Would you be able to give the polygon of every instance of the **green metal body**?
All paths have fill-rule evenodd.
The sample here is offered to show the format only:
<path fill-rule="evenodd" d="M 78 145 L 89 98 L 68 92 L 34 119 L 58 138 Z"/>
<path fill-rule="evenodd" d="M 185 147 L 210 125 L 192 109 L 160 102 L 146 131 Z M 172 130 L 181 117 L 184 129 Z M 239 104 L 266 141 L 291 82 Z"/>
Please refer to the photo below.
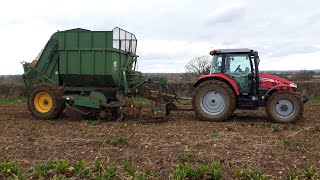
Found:
<path fill-rule="evenodd" d="M 113 31 L 93 31 L 82 29 L 75 29 L 64 31 L 59 31 L 53 34 L 35 62 L 31 63 L 23 63 L 24 71 L 23 78 L 27 88 L 30 90 L 36 85 L 40 83 L 53 83 L 62 86 L 64 91 L 69 92 L 86 91 L 90 92 L 100 88 L 118 88 L 119 91 L 124 91 L 124 94 L 131 93 L 132 89 L 146 81 L 146 78 L 134 71 L 137 59 L 136 50 L 137 42 L 135 35 L 116 27 Z"/>
<path fill-rule="evenodd" d="M 24 72 L 23 77 L 26 86 L 28 90 L 31 90 L 33 86 L 34 86 L 41 83 L 48 83 L 59 84 L 59 76 L 58 71 L 59 55 L 57 52 L 57 40 L 53 39 L 50 39 L 40 54 L 37 59 L 37 63 L 23 63 Z"/>
<path fill-rule="evenodd" d="M 111 31 L 92 31 L 80 28 L 63 31 L 59 31 L 53 34 L 35 61 L 31 63 L 23 63 L 24 70 L 23 79 L 28 90 L 30 90 L 38 84 L 43 83 L 52 83 L 60 86 L 64 93 L 63 100 L 72 101 L 75 105 L 93 108 L 98 108 L 102 106 L 107 107 L 114 107 L 125 106 L 125 103 L 115 102 L 110 102 L 106 94 L 100 92 L 106 92 L 112 89 L 126 96 L 136 93 L 138 88 L 146 82 L 150 81 L 150 78 L 145 77 L 139 72 L 135 71 L 137 59 L 136 51 L 137 43 L 135 35 L 119 28 L 115 28 Z M 154 79 L 162 84 L 165 84 L 164 78 Z"/>
<path fill-rule="evenodd" d="M 73 101 L 75 105 L 87 107 L 94 108 L 100 108 L 101 106 L 108 107 L 121 107 L 126 105 L 125 103 L 117 102 L 107 103 L 107 99 L 106 98 L 102 93 L 92 91 L 89 96 L 75 95 L 66 95 L 62 97 L 64 99 L 69 101 Z"/>

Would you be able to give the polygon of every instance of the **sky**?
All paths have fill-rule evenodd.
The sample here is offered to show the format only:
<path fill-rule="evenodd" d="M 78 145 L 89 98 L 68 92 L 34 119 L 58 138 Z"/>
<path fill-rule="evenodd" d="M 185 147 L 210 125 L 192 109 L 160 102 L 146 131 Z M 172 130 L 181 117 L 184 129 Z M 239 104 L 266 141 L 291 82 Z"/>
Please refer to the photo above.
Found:
<path fill-rule="evenodd" d="M 320 20 L 320 2 L 316 0 L 230 0 L 226 1 L 220 0 L 131 0 L 122 1 L 96 0 L 85 1 L 79 0 L 57 0 L 53 1 L 21 0 L 2 1 L 0 8 L 0 74 L 23 74 L 22 61 L 30 62 L 35 59 L 52 34 L 58 30 L 64 30 L 76 28 L 82 28 L 92 30 L 109 31 L 117 26 L 135 34 L 138 40 L 137 52 L 139 56 L 138 69 L 143 72 L 165 72 L 170 73 L 185 72 L 185 66 L 192 58 L 208 54 L 211 49 L 232 48 L 250 48 L 258 51 L 260 56 L 260 70 L 305 70 L 320 69 Z"/>

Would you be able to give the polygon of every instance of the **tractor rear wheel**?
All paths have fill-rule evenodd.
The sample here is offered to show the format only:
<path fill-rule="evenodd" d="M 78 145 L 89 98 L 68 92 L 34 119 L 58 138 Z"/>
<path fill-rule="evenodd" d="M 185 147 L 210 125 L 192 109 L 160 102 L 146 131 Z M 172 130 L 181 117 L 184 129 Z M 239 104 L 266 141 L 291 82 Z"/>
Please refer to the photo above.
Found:
<path fill-rule="evenodd" d="M 267 102 L 265 111 L 272 122 L 281 123 L 292 123 L 297 121 L 302 118 L 303 110 L 304 109 L 302 100 L 298 95 L 298 94 L 292 91 L 278 91 L 269 96 Z"/>
<path fill-rule="evenodd" d="M 236 100 L 235 95 L 231 88 L 225 83 L 218 80 L 210 80 L 202 83 L 197 87 L 193 93 L 192 101 L 193 109 L 197 116 L 199 116 L 201 120 L 214 121 L 222 121 L 228 119 L 232 115 L 236 108 Z"/>
<path fill-rule="evenodd" d="M 33 116 L 40 119 L 53 119 L 59 117 L 64 109 L 65 105 L 65 103 L 63 99 L 62 98 L 62 93 L 58 86 L 53 84 L 39 84 L 34 88 L 29 96 L 28 101 L 28 107 Z"/>

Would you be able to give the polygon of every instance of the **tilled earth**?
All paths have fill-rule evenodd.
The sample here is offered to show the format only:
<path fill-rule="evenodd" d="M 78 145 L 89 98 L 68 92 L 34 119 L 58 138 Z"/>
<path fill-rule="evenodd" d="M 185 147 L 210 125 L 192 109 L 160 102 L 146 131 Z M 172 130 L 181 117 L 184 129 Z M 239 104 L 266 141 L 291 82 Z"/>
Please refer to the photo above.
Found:
<path fill-rule="evenodd" d="M 220 160 L 224 174 L 224 179 L 234 179 L 236 171 L 245 167 L 255 170 L 260 170 L 268 174 L 271 179 L 286 179 L 288 171 L 301 172 L 305 167 L 314 166 L 320 171 L 320 105 L 305 105 L 304 119 L 295 124 L 279 124 L 269 123 L 263 108 L 256 111 L 236 111 L 233 118 L 225 122 L 206 122 L 198 120 L 193 112 L 173 112 L 169 120 L 165 122 L 151 122 L 139 120 L 117 121 L 96 123 L 98 121 L 73 121 L 64 116 L 57 120 L 46 121 L 33 118 L 25 105 L 0 104 L 0 161 L 7 160 L 15 161 L 19 165 L 26 169 L 50 160 L 59 160 L 66 159 L 72 162 L 79 160 L 85 160 L 92 163 L 95 159 L 101 159 L 109 164 L 120 166 L 124 160 L 129 160 L 140 169 L 148 168 L 160 174 L 160 179 L 167 179 L 172 171 L 183 161 L 195 166 L 200 163 L 208 163 L 214 160 Z M 113 145 L 105 142 L 122 136 L 128 143 Z"/>

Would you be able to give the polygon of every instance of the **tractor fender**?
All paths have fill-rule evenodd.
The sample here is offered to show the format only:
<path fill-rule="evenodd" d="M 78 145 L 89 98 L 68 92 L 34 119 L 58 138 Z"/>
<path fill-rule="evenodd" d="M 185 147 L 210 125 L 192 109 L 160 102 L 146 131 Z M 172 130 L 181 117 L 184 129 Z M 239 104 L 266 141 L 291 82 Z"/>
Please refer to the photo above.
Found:
<path fill-rule="evenodd" d="M 237 85 L 236 82 L 224 74 L 220 73 L 222 74 L 219 73 L 219 74 L 202 75 L 201 75 L 197 81 L 193 86 L 193 87 L 197 87 L 198 86 L 202 83 L 208 80 L 215 79 L 222 81 L 228 84 L 236 94 L 236 95 L 240 95 L 240 93 Z"/>
<path fill-rule="evenodd" d="M 290 85 L 284 84 L 280 84 L 275 86 L 274 86 L 271 88 L 264 94 L 263 102 L 264 104 L 268 96 L 270 96 L 273 92 L 277 91 L 278 88 L 283 87 L 289 87 L 290 91 L 292 88 Z"/>

